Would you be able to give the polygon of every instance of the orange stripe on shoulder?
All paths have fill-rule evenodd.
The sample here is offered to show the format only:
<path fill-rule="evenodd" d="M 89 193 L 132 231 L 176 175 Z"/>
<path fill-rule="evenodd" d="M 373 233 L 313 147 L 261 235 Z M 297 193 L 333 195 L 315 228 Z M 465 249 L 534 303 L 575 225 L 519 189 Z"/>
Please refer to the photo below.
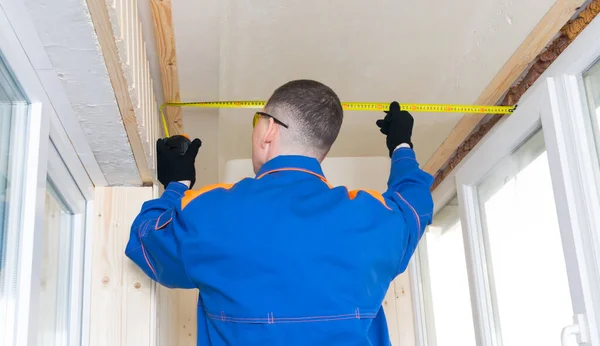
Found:
<path fill-rule="evenodd" d="M 348 191 L 349 196 L 351 200 L 355 199 L 359 192 L 364 192 L 370 195 L 381 203 L 388 209 L 392 210 L 390 209 L 392 208 L 388 207 L 382 194 L 377 191 L 371 190 L 351 190 L 353 191 Z"/>
<path fill-rule="evenodd" d="M 202 188 L 198 190 L 190 190 L 186 191 L 184 196 L 182 199 L 181 206 L 182 210 L 193 200 L 201 195 L 213 190 L 221 188 L 224 189 L 229 189 L 235 184 L 215 184 L 213 185 L 209 185 Z"/>

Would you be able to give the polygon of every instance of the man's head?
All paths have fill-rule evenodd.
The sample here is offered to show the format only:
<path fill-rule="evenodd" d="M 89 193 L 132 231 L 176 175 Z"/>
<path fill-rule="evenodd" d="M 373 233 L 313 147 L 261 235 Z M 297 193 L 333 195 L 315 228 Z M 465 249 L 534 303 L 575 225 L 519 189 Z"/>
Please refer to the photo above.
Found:
<path fill-rule="evenodd" d="M 324 159 L 337 137 L 341 127 L 343 116 L 343 112 L 340 100 L 332 89 L 321 83 L 310 80 L 295 80 L 287 83 L 277 89 L 267 102 L 263 112 L 260 112 L 252 134 L 252 158 L 255 174 L 264 163 L 279 155 L 300 155 L 313 157 L 320 161 Z"/>

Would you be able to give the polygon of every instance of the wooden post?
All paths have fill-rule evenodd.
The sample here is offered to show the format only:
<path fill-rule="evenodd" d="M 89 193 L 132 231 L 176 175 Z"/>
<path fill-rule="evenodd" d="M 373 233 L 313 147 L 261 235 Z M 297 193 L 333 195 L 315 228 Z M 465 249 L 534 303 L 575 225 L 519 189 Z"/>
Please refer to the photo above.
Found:
<path fill-rule="evenodd" d="M 172 20 L 171 0 L 150 0 L 154 22 L 155 35 L 159 59 L 164 98 L 165 102 L 174 101 L 180 101 L 180 97 L 175 42 L 175 35 Z M 166 107 L 166 112 L 167 124 L 170 135 L 181 134 L 183 133 L 182 111 L 180 107 Z"/>

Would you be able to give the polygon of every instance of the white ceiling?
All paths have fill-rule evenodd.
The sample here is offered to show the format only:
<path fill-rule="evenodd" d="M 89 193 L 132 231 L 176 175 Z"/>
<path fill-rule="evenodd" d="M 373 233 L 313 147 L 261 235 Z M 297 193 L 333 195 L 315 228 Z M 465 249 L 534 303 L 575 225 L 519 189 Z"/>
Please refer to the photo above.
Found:
<path fill-rule="evenodd" d="M 332 87 L 343 101 L 362 101 L 422 103 L 469 103 L 473 102 L 551 6 L 555 0 L 461 0 L 457 1 L 341 0 L 330 1 L 314 0 L 181 0 L 172 2 L 181 95 L 182 101 L 242 99 L 266 100 L 275 88 L 292 79 L 309 78 L 321 81 Z M 249 158 L 252 110 L 210 110 L 184 109 L 184 123 L 187 134 L 202 138 L 204 143 L 198 162 L 200 183 L 213 183 L 222 176 L 225 162 L 232 159 Z M 370 112 L 347 112 L 341 134 L 330 156 L 369 156 L 386 155 L 385 140 L 373 123 L 381 114 Z M 415 113 L 416 124 L 413 137 L 419 161 L 424 164 L 458 121 L 461 115 Z"/>

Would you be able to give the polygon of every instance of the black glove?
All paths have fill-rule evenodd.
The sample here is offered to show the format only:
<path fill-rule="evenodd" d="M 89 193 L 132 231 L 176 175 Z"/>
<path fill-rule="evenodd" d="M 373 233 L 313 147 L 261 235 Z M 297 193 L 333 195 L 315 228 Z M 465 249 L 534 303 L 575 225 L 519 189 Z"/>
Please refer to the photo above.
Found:
<path fill-rule="evenodd" d="M 389 111 L 385 111 L 386 115 L 384 119 L 377 120 L 376 123 L 382 133 L 387 136 L 386 141 L 390 157 L 391 157 L 396 147 L 403 143 L 408 143 L 412 149 L 413 145 L 411 139 L 414 122 L 413 118 L 409 112 L 400 110 L 400 105 L 395 101 L 390 104 Z"/>
<path fill-rule="evenodd" d="M 178 135 L 158 140 L 156 145 L 157 157 L 157 171 L 158 179 L 166 188 L 168 184 L 172 182 L 189 180 L 191 183 L 190 189 L 194 184 L 196 179 L 195 164 L 195 159 L 202 142 L 196 138 L 191 143 L 187 137 Z"/>

